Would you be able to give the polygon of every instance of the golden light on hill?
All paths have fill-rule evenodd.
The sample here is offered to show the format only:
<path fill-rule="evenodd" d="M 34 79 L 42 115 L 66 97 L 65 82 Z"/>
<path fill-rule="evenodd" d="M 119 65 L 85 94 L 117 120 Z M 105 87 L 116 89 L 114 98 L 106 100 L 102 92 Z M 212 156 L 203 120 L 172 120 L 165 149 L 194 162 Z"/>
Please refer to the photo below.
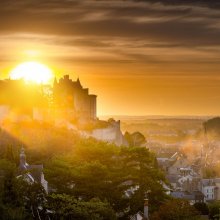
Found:
<path fill-rule="evenodd" d="M 30 82 L 39 84 L 43 83 L 42 84 L 50 83 L 48 82 L 53 78 L 53 74 L 51 69 L 50 69 L 45 65 L 38 62 L 30 61 L 32 62 L 25 62 L 20 64 L 11 71 L 10 76 L 13 79 L 22 79 L 26 81 L 26 82 Z"/>

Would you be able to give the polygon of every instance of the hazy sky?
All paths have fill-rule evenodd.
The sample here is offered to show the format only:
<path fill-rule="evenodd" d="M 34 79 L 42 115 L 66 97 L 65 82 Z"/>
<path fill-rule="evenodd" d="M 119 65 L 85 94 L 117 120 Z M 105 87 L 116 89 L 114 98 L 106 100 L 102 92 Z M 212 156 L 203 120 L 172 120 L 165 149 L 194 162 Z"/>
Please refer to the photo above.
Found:
<path fill-rule="evenodd" d="M 116 115 L 171 115 L 175 114 L 182 115 L 195 115 L 220 114 L 220 2 L 215 0 L 130 0 L 16 0 L 0 0 L 0 77 L 4 77 L 19 63 L 30 60 L 37 60 L 49 66 L 59 77 L 63 74 L 70 74 L 73 79 L 79 76 L 84 86 L 89 87 L 91 92 L 98 95 L 98 113 Z"/>

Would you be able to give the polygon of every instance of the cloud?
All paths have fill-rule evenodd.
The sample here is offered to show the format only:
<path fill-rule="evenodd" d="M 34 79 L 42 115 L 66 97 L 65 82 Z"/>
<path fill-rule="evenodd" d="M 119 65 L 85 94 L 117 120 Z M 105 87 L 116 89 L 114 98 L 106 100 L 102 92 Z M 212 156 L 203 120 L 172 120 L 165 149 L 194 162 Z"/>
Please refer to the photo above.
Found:
<path fill-rule="evenodd" d="M 118 0 L 99 1 L 91 0 L 26 0 L 22 1 L 10 0 L 2 0 L 0 3 L 0 37 L 1 41 L 7 42 L 10 49 L 10 43 L 17 42 L 33 42 L 50 47 L 54 46 L 64 49 L 66 60 L 70 60 L 74 57 L 69 51 L 80 50 L 90 55 L 78 59 L 87 60 L 106 60 L 118 62 L 141 62 L 152 63 L 173 61 L 179 62 L 184 59 L 196 62 L 210 61 L 215 62 L 219 57 L 218 51 L 215 49 L 220 47 L 220 2 L 209 0 L 211 1 L 168 0 L 130 0 L 126 1 Z M 169 52 L 169 58 L 166 56 Z"/>
<path fill-rule="evenodd" d="M 220 2 L 213 0 L 182 0 L 133 0 L 134 2 L 138 2 L 155 3 L 161 3 L 165 5 L 175 5 L 173 6 L 180 5 L 185 5 L 196 6 L 212 8 L 220 8 Z"/>

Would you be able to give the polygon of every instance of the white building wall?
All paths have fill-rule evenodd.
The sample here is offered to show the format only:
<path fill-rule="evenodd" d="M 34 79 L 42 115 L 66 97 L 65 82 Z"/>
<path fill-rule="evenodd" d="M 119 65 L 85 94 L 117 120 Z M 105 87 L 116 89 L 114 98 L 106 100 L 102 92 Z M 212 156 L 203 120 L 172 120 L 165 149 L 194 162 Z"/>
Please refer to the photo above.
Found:
<path fill-rule="evenodd" d="M 93 130 L 92 135 L 95 138 L 99 140 L 104 140 L 110 142 L 114 141 L 116 138 L 117 134 L 116 134 L 117 132 L 115 128 L 113 127 L 106 127 L 108 128 L 98 129 Z"/>
<path fill-rule="evenodd" d="M 118 146 L 124 145 L 127 146 L 127 144 L 122 133 L 120 129 L 120 126 L 114 125 L 109 125 L 109 126 L 105 128 L 95 129 L 91 132 L 93 133 L 87 133 L 83 135 L 87 137 L 92 137 L 98 140 L 104 141 L 107 142 L 116 144 Z"/>
<path fill-rule="evenodd" d="M 205 198 L 206 201 L 213 200 L 217 199 L 215 198 L 217 197 L 215 188 L 217 187 L 214 186 L 203 186 L 202 189 L 202 193 L 204 194 Z"/>
<path fill-rule="evenodd" d="M 216 182 L 216 188 L 217 186 L 216 193 L 216 199 L 219 200 L 220 200 L 220 182 Z"/>

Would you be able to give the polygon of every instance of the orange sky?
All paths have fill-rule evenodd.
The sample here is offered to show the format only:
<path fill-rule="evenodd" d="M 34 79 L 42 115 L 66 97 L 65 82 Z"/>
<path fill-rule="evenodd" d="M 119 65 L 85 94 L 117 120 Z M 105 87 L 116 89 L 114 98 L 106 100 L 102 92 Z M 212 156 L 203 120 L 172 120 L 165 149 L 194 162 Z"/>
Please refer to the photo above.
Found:
<path fill-rule="evenodd" d="M 0 2 L 0 77 L 5 78 L 12 69 L 21 62 L 32 60 L 41 62 L 49 66 L 58 77 L 69 73 L 73 79 L 80 78 L 83 86 L 90 88 L 90 92 L 98 95 L 98 115 L 218 115 L 220 111 L 220 25 L 220 7 L 218 3 L 208 3 L 202 0 L 189 3 L 179 0 L 169 4 L 164 0 L 158 1 L 154 0 L 137 2 L 131 0 L 125 1 L 117 0 L 102 1 L 84 0 L 62 1 L 58 0 L 37 2 L 33 0 L 20 2 L 13 0 Z"/>

